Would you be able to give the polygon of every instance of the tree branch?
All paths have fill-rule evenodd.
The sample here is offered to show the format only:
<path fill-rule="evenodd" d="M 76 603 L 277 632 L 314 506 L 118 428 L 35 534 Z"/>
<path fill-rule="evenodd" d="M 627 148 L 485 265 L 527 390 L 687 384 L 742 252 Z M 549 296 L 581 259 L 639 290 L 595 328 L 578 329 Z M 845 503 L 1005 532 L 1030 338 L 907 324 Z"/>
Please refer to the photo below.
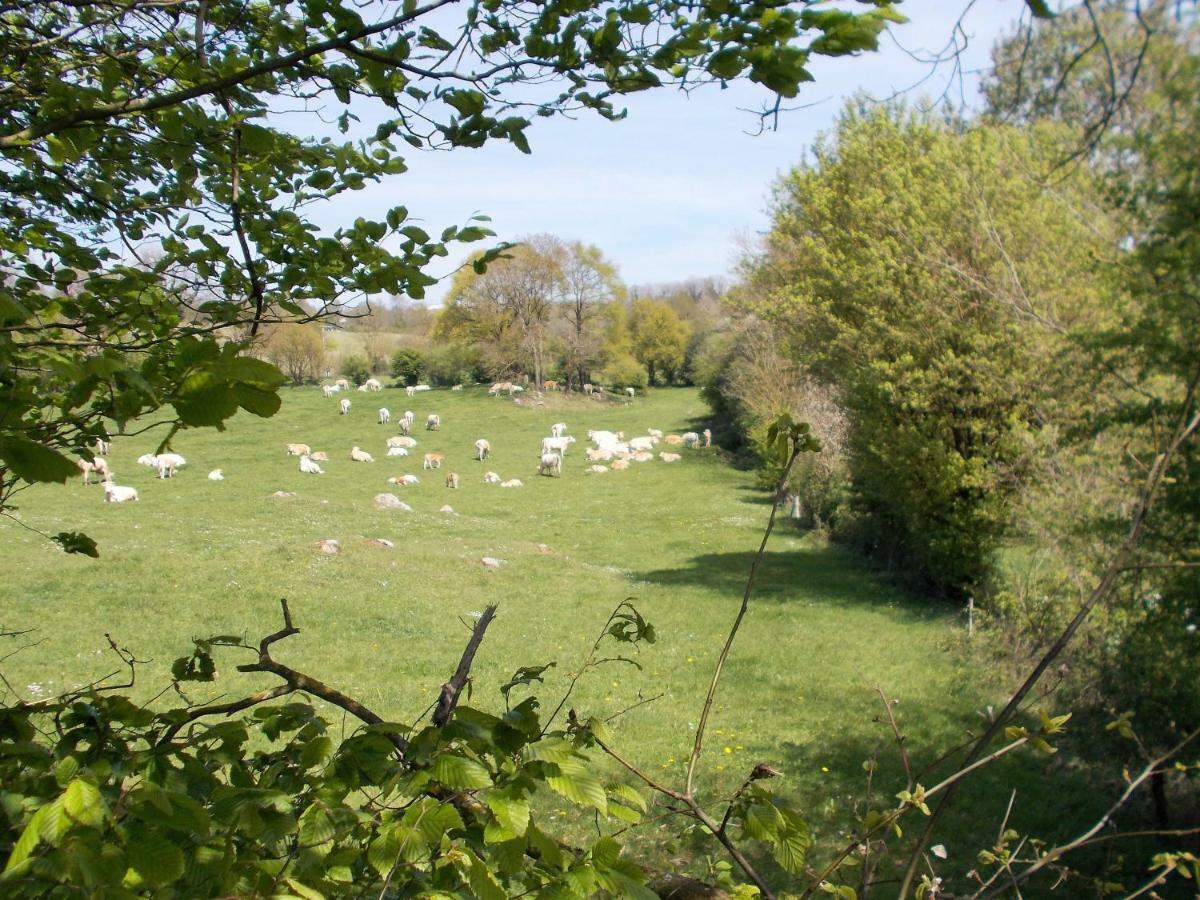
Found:
<path fill-rule="evenodd" d="M 442 687 L 439 701 L 432 717 L 433 724 L 440 728 L 447 724 L 456 706 L 462 690 L 466 683 L 475 655 L 487 629 L 495 615 L 497 607 L 492 604 L 487 606 L 473 628 L 472 633 L 454 674 Z"/>

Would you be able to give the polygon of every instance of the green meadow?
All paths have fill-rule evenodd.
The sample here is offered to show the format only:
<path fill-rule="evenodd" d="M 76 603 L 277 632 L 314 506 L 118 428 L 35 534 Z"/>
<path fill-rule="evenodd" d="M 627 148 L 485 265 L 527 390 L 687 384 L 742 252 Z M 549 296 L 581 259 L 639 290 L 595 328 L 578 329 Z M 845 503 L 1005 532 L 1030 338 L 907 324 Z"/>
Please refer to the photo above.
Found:
<path fill-rule="evenodd" d="M 265 420 L 239 414 L 224 432 L 183 432 L 173 445 L 189 462 L 174 479 L 159 480 L 135 458 L 154 449 L 162 430 L 116 438 L 110 460 L 118 483 L 138 488 L 139 503 L 105 504 L 98 485 L 38 486 L 17 495 L 19 521 L 0 524 L 4 627 L 34 629 L 23 652 L 4 660 L 0 671 L 25 698 L 60 692 L 118 669 L 105 633 L 142 659 L 133 693 L 148 700 L 169 685 L 169 666 L 198 635 L 242 634 L 251 642 L 280 627 L 279 598 L 287 597 L 301 633 L 276 646 L 275 656 L 354 696 L 390 721 L 421 718 L 458 661 L 472 613 L 494 602 L 500 610 L 474 665 L 471 703 L 491 710 L 503 704 L 498 688 L 518 666 L 556 663 L 536 691 L 550 710 L 613 608 L 628 597 L 657 628 L 658 642 L 637 654 L 638 667 L 615 663 L 582 680 L 570 703 L 584 715 L 610 716 L 623 754 L 670 784 L 681 780 L 705 690 L 770 511 L 766 495 L 717 448 L 684 452 L 682 462 L 633 464 L 628 471 L 584 475 L 587 429 L 684 431 L 697 426 L 707 409 L 693 389 L 659 389 L 626 404 L 550 397 L 542 408 L 487 396 L 483 388 L 416 394 L 350 392 L 350 415 L 312 387 L 286 391 L 280 414 Z M 752 606 L 727 667 L 701 766 L 703 791 L 712 798 L 732 792 L 756 762 L 768 761 L 787 776 L 780 785 L 828 838 L 867 787 L 862 762 L 878 755 L 877 803 L 891 803 L 901 769 L 876 688 L 899 700 L 897 713 L 918 769 L 978 727 L 984 707 L 1002 702 L 1004 685 L 986 675 L 986 655 L 968 644 L 959 610 L 903 594 L 840 551 L 782 522 L 769 544 Z M 1013 788 L 1042 791 L 1047 757 L 1027 755 L 967 790 L 946 835 L 973 840 L 963 851 L 990 843 Z M 245 651 L 229 650 L 214 684 L 186 687 L 191 699 L 231 698 L 273 682 L 236 673 Z M 536 476 L 539 441 L 558 420 L 575 436 L 561 479 Z M 69 556 L 31 530 L 82 530 L 100 542 L 100 559 Z M 385 458 L 385 442 L 405 408 L 415 411 L 417 448 L 406 458 Z M 287 442 L 304 442 L 329 454 L 324 476 L 301 474 Z M 397 493 L 413 511 L 377 509 L 372 499 L 380 492 Z M 482 482 L 487 469 L 525 482 L 514 490 Z M 445 453 L 442 472 L 421 472 L 422 452 Z M 474 461 L 473 442 L 482 436 L 492 442 L 493 459 Z M 393 488 L 385 479 L 405 472 L 419 475 L 417 487 Z M 373 464 L 350 461 L 355 444 L 376 456 Z M 440 432 L 422 429 L 431 411 L 443 417 Z M 315 546 L 336 538 L 342 552 L 326 556 Z M 448 470 L 460 473 L 459 491 L 441 483 Z M 1051 811 L 1063 823 L 1075 817 L 1065 803 Z M 648 847 L 666 836 L 651 826 L 644 831 Z M 393 425 L 377 424 L 378 407 L 390 408 Z M 505 561 L 498 571 L 480 564 L 485 555 Z M 224 481 L 206 479 L 218 467 Z"/>

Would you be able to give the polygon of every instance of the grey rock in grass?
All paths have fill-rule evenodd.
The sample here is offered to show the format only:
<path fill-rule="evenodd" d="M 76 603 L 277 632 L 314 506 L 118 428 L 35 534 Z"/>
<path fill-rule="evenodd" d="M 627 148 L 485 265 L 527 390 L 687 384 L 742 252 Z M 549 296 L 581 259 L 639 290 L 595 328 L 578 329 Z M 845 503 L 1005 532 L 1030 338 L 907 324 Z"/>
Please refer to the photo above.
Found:
<path fill-rule="evenodd" d="M 389 493 L 382 493 L 375 496 L 374 501 L 377 508 L 384 509 L 394 509 L 412 512 L 412 507 L 400 500 L 396 495 Z"/>
<path fill-rule="evenodd" d="M 319 552 L 328 555 L 337 555 L 340 551 L 340 545 L 338 540 L 334 539 L 327 539 L 317 543 L 316 547 Z"/>

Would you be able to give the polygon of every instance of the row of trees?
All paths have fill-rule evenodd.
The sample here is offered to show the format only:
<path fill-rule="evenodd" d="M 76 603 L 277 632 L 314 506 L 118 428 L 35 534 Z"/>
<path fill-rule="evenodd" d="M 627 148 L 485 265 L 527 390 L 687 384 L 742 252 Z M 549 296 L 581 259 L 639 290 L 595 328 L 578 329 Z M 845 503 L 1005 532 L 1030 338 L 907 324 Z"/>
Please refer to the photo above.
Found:
<path fill-rule="evenodd" d="M 1167 2 L 1134 9 L 1113 2 L 1095 17 L 1080 9 L 1052 27 L 1024 29 L 999 46 L 982 116 L 930 115 L 899 104 L 850 103 L 832 133 L 775 187 L 772 230 L 742 265 L 742 282 L 728 297 L 741 338 L 714 340 L 700 373 L 709 401 L 741 438 L 762 451 L 768 422 L 783 410 L 810 421 L 828 446 L 821 463 L 796 468 L 791 486 L 810 517 L 919 584 L 957 598 L 975 597 L 997 617 L 998 635 L 1021 647 L 1045 645 L 1073 620 L 1115 558 L 1109 606 L 1093 612 L 1075 649 L 1076 687 L 1091 701 L 1136 713 L 1148 741 L 1161 750 L 1200 725 L 1200 569 L 1200 494 L 1195 424 L 1200 314 L 1200 32 L 1194 16 Z M 1134 517 L 1160 459 L 1170 463 L 1151 513 Z"/>
<path fill-rule="evenodd" d="M 517 378 L 540 384 L 551 378 L 571 391 L 591 382 L 617 387 L 680 383 L 686 379 L 686 364 L 693 335 L 687 304 L 671 303 L 675 289 L 633 293 L 618 277 L 617 269 L 598 248 L 576 241 L 570 243 L 549 235 L 537 235 L 517 243 L 482 273 L 468 266 L 456 274 L 444 306 L 433 322 L 426 370 L 438 377 L 474 372 L 477 380 Z M 419 379 L 421 370 L 412 366 L 413 351 L 402 351 L 395 375 Z M 449 357 L 460 362 L 448 370 L 441 361 Z"/>

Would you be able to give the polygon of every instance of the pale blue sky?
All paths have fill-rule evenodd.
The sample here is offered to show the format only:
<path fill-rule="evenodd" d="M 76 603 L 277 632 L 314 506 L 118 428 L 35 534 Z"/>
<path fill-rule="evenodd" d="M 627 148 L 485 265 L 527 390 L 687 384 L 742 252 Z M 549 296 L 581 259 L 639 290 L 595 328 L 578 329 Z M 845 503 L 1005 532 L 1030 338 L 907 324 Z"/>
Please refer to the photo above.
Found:
<path fill-rule="evenodd" d="M 816 104 L 781 115 L 777 130 L 754 136 L 756 118 L 744 109 L 760 107 L 765 93 L 751 85 L 706 89 L 689 96 L 665 89 L 627 97 L 628 119 L 613 123 L 594 116 L 536 121 L 528 134 L 533 152 L 529 157 L 505 143 L 493 142 L 478 150 L 409 154 L 409 173 L 334 200 L 315 217 L 322 225 L 335 226 L 356 216 L 381 217 L 389 206 L 402 204 L 433 233 L 479 212 L 492 216 L 492 227 L 503 241 L 542 232 L 595 244 L 615 263 L 626 283 L 640 285 L 729 273 L 742 242 L 767 228 L 766 208 L 773 179 L 799 161 L 817 134 L 829 128 L 847 96 L 863 90 L 879 98 L 910 87 L 930 71 L 898 48 L 896 39 L 909 50 L 930 53 L 943 50 L 966 3 L 962 1 L 911 0 L 902 6 L 910 22 L 893 30 L 896 40 L 884 36 L 880 53 L 834 60 L 820 59 L 813 68 L 817 80 L 805 88 L 796 103 Z M 975 100 L 979 69 L 986 67 L 990 49 L 997 36 L 1010 30 L 1023 8 L 1022 0 L 977 0 L 962 23 L 970 39 L 963 57 L 961 85 L 947 64 L 908 96 L 915 100 L 949 91 L 954 102 Z M 433 274 L 449 273 L 466 252 L 453 254 Z M 426 302 L 439 303 L 445 290 L 442 284 L 430 290 Z"/>

